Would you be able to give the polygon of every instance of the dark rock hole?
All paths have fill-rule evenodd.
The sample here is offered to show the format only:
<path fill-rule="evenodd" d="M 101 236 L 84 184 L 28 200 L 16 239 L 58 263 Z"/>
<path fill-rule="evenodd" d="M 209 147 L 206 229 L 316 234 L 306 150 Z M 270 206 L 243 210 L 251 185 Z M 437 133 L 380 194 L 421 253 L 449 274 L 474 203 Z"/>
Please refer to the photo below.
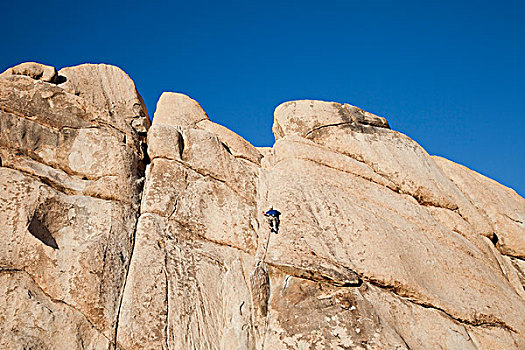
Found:
<path fill-rule="evenodd" d="M 51 233 L 41 220 L 38 218 L 36 212 L 32 218 L 30 223 L 28 227 L 29 232 L 43 243 L 48 246 L 54 249 L 59 249 L 58 245 L 56 241 L 53 237 Z"/>
<path fill-rule="evenodd" d="M 56 84 L 58 85 L 66 82 L 67 80 L 68 79 L 64 76 L 58 75 L 56 78 Z"/>
<path fill-rule="evenodd" d="M 181 132 L 180 136 L 179 151 L 180 158 L 183 159 L 183 154 L 185 146 L 184 138 Z"/>
<path fill-rule="evenodd" d="M 493 235 L 491 239 L 491 240 L 494 245 L 495 246 L 496 246 L 499 240 L 498 235 L 497 237 L 496 233 L 493 233 Z"/>
<path fill-rule="evenodd" d="M 221 142 L 222 146 L 225 148 L 228 153 L 232 154 L 231 150 L 230 149 L 225 143 Z"/>
<path fill-rule="evenodd" d="M 143 155 L 144 155 L 143 160 L 144 167 L 149 164 L 151 163 L 151 161 L 149 155 L 147 151 L 147 144 L 145 143 L 141 143 L 141 147 Z"/>

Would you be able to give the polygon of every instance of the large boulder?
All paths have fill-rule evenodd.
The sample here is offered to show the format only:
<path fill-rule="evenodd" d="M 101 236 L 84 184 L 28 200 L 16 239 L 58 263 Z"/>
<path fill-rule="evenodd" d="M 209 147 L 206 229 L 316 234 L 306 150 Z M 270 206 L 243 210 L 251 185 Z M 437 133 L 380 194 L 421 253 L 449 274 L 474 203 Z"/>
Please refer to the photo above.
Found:
<path fill-rule="evenodd" d="M 3 319 L 0 323 L 0 348 L 107 349 L 114 343 L 122 291 L 132 250 L 146 160 L 142 131 L 132 127 L 131 120 L 147 118 L 133 83 L 119 68 L 107 66 L 97 70 L 96 78 L 89 74 L 86 66 L 66 68 L 60 71 L 70 79 L 63 85 L 48 76 L 56 69 L 30 63 L 15 67 L 0 77 L 0 225 L 2 233 L 0 241 L 1 312 Z M 69 88 L 82 74 L 87 81 L 75 85 L 75 92 Z M 137 116 L 132 114 L 134 104 L 138 104 Z"/>
<path fill-rule="evenodd" d="M 78 96 L 89 102 L 103 112 L 98 116 L 110 125 L 123 131 L 128 132 L 132 129 L 138 133 L 145 133 L 149 130 L 150 122 L 146 107 L 133 82 L 129 76 L 119 68 L 111 65 L 101 64 L 85 64 L 77 66 L 64 68 L 58 72 L 60 79 L 60 85 L 65 91 Z"/>
<path fill-rule="evenodd" d="M 210 120 L 198 102 L 183 94 L 171 92 L 164 92 L 160 97 L 157 105 L 154 117 L 154 124 L 161 124 L 184 127 L 194 127 L 199 122 L 203 120 Z"/>
<path fill-rule="evenodd" d="M 237 143 L 252 154 L 258 154 L 253 146 L 230 131 L 225 132 L 211 124 L 202 125 L 202 121 L 209 121 L 206 114 L 195 101 L 181 94 L 164 93 L 159 101 L 148 137 L 148 152 L 152 160 L 148 168 L 133 257 L 123 299 L 117 343 L 124 349 L 152 348 L 197 349 L 249 349 L 255 346 L 254 332 L 251 319 L 252 299 L 245 272 L 254 268 L 254 258 L 258 245 L 256 210 L 256 168 L 252 161 L 246 162 L 244 157 L 236 157 L 220 138 L 225 136 L 233 149 Z M 218 135 L 204 129 L 219 130 Z"/>
<path fill-rule="evenodd" d="M 57 82 L 58 75 L 56 70 L 54 67 L 34 62 L 26 62 L 13 67 L 8 69 L 0 74 L 0 77 L 5 77 L 13 75 L 20 75 L 27 76 L 33 79 L 44 81 L 44 82 L 55 83 Z"/>

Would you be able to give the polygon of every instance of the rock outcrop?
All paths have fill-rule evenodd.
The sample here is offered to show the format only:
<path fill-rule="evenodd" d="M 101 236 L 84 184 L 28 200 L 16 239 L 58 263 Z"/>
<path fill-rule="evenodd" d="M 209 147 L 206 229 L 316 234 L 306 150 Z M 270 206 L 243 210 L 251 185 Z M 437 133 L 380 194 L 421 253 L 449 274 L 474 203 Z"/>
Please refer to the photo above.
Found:
<path fill-rule="evenodd" d="M 49 81 L 38 80 L 32 71 L 48 71 L 48 67 L 35 67 L 29 74 L 5 74 L 0 79 L 0 228 L 0 287 L 2 295 L 0 299 L 0 349 L 108 349 L 114 342 L 123 288 L 132 251 L 146 164 L 144 137 L 132 127 L 131 120 L 138 120 L 147 127 L 149 122 L 144 106 L 135 104 L 140 98 L 133 83 L 125 73 L 116 67 L 90 65 L 68 68 L 66 84 L 77 86 L 76 94 Z M 111 105 L 124 107 L 113 112 L 99 102 L 111 98 Z M 89 85 L 75 80 L 83 74 L 93 77 Z M 119 80 L 118 88 L 111 84 L 96 84 L 100 81 Z M 118 95 L 121 90 L 127 91 L 130 95 Z M 130 98 L 133 90 L 136 98 Z"/>
<path fill-rule="evenodd" d="M 18 66 L 0 74 L 0 224 L 3 231 L 0 254 L 0 348 L 73 349 L 525 349 L 525 200 L 512 190 L 466 168 L 439 157 L 433 157 L 407 136 L 390 129 L 387 120 L 350 105 L 310 100 L 285 102 L 275 110 L 274 131 L 276 142 L 272 148 L 256 148 L 234 132 L 212 122 L 197 102 L 182 94 L 164 93 L 159 100 L 151 128 L 144 104 L 128 76 L 118 68 L 105 65 L 84 65 L 60 70 L 33 63 Z M 263 214 L 271 205 L 282 211 L 280 230 L 272 234 Z"/>

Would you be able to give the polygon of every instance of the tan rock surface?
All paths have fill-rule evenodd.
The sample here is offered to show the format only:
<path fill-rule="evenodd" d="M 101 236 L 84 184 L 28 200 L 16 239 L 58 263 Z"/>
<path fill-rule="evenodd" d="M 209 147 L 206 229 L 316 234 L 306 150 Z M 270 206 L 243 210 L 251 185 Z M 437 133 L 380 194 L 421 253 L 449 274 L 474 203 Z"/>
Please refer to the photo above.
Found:
<path fill-rule="evenodd" d="M 272 148 L 256 148 L 231 131 L 211 121 L 198 103 L 183 94 L 163 93 L 157 105 L 154 121 L 147 135 L 147 157 L 144 148 L 147 113 L 130 78 L 118 68 L 104 65 L 84 65 L 60 70 L 58 85 L 21 75 L 5 74 L 0 79 L 0 206 L 0 302 L 0 348 L 115 349 L 517 349 L 525 348 L 525 266 L 522 253 L 524 200 L 513 191 L 452 162 L 428 155 L 418 144 L 401 133 L 390 130 L 386 120 L 351 105 L 317 101 L 291 101 L 276 108 L 274 130 L 277 141 Z M 282 212 L 279 233 L 271 233 L 262 213 L 272 205 Z"/>
<path fill-rule="evenodd" d="M 167 125 L 148 135 L 149 150 L 153 157 L 148 171 L 140 222 L 134 256 L 122 308 L 142 317 L 122 317 L 118 340 L 123 348 L 216 349 L 256 349 L 359 348 L 384 349 L 487 348 L 499 342 L 510 348 L 519 348 L 523 342 L 525 305 L 517 263 L 503 259 L 484 235 L 490 236 L 492 226 L 421 148 L 406 136 L 389 130 L 382 118 L 350 119 L 342 125 L 331 125 L 338 138 L 325 140 L 319 135 L 300 132 L 311 127 L 324 129 L 323 123 L 338 124 L 334 115 L 322 115 L 319 120 L 309 120 L 335 105 L 312 102 L 317 114 L 295 114 L 287 123 L 273 149 L 258 149 L 265 157 L 257 172 L 236 156 L 229 144 L 223 148 L 222 128 L 199 130 L 208 120 L 189 124 L 186 112 L 178 111 L 152 125 Z M 272 205 L 283 212 L 279 234 L 270 234 L 261 212 Z M 137 335 L 143 323 L 153 328 L 142 335 L 156 334 L 151 340 Z M 136 302 L 144 289 L 149 291 L 146 306 Z M 299 118 L 306 118 L 307 128 L 293 125 Z M 402 165 L 381 157 L 390 154 Z M 366 154 L 372 161 L 359 159 Z M 411 174 L 410 169 L 423 168 Z"/>
<path fill-rule="evenodd" d="M 492 236 L 493 231 L 491 226 L 484 216 L 480 214 L 465 196 L 456 187 L 418 144 L 403 134 L 383 127 L 377 127 L 358 121 L 351 121 L 343 123 L 331 123 L 342 114 L 340 105 L 330 104 L 331 108 L 327 110 L 327 102 L 313 101 L 297 101 L 283 104 L 276 109 L 275 115 L 276 125 L 280 125 L 283 132 L 280 137 L 296 134 L 294 120 L 300 120 L 297 124 L 301 125 L 302 130 L 300 134 L 320 145 L 339 153 L 346 155 L 366 164 L 378 174 L 391 181 L 398 187 L 397 191 L 408 194 L 415 198 L 420 204 L 436 206 L 458 211 L 478 232 L 487 236 Z M 287 108 L 283 111 L 282 106 L 286 107 L 289 103 L 295 103 L 293 111 L 298 110 L 297 114 L 290 113 Z M 302 112 L 308 118 L 309 124 L 306 129 L 302 124 Z M 321 113 L 320 122 L 312 122 L 311 118 L 316 118 Z M 287 125 L 280 120 L 287 120 Z M 310 124 L 315 126 L 310 129 Z"/>
<path fill-rule="evenodd" d="M 3 297 L 0 307 L 0 322 L 4 331 L 0 338 L 0 349 L 53 349 L 62 350 L 77 349 L 108 349 L 110 342 L 89 321 L 83 314 L 59 300 L 55 300 L 45 293 L 32 279 L 26 272 L 17 270 L 1 270 L 0 275 L 0 292 Z"/>
<path fill-rule="evenodd" d="M 433 157 L 434 161 L 442 168 L 444 172 L 451 180 L 465 195 L 478 210 L 487 216 L 492 225 L 497 236 L 497 248 L 504 254 L 520 258 L 525 260 L 525 199 L 518 195 L 515 191 L 465 167 L 440 157 Z"/>
<path fill-rule="evenodd" d="M 98 97 L 101 93 L 96 80 L 80 88 L 77 96 L 61 86 L 33 79 L 23 75 L 2 75 L 0 83 L 0 226 L 2 234 L 0 238 L 1 301 L 0 308 L 6 320 L 0 323 L 0 348 L 62 349 L 107 349 L 113 344 L 120 306 L 121 294 L 132 249 L 145 165 L 141 135 L 130 127 L 126 128 L 111 124 L 111 118 L 125 120 L 129 115 L 118 107 L 111 110 L 99 105 Z M 120 92 L 135 91 L 134 101 L 140 99 L 130 79 L 114 82 L 116 66 L 99 72 L 100 81 L 112 81 L 108 87 L 115 106 L 121 101 L 130 101 L 131 96 Z"/>
<path fill-rule="evenodd" d="M 220 141 L 224 143 L 232 154 L 233 155 L 238 158 L 245 159 L 255 164 L 259 165 L 262 158 L 262 156 L 258 150 L 248 142 L 238 135 L 221 125 L 214 123 L 209 120 L 203 120 L 198 122 L 196 126 L 201 129 L 206 130 L 217 135 Z"/>
<path fill-rule="evenodd" d="M 198 102 L 183 94 L 171 92 L 164 92 L 160 97 L 157 105 L 154 118 L 155 124 L 164 124 L 173 126 L 188 127 L 193 127 L 200 121 L 209 119 L 207 115 Z"/>
<path fill-rule="evenodd" d="M 173 110 L 154 121 L 148 137 L 148 152 L 153 160 L 148 168 L 133 258 L 124 294 L 117 342 L 124 349 L 219 349 L 250 349 L 256 345 L 251 316 L 252 302 L 248 273 L 253 269 L 254 256 L 257 244 L 255 211 L 256 175 L 253 168 L 231 154 L 215 134 L 195 128 L 195 124 L 187 122 L 187 117 L 196 105 L 191 103 L 189 112 Z M 176 96 L 183 101 L 191 101 L 186 97 Z M 149 297 L 142 299 L 145 292 Z"/>
<path fill-rule="evenodd" d="M 160 128 L 168 126 L 182 128 L 195 128 L 205 130 L 215 134 L 218 139 L 227 147 L 229 152 L 236 157 L 244 159 L 256 164 L 260 164 L 262 156 L 258 150 L 248 142 L 238 135 L 223 126 L 210 121 L 207 115 L 202 108 L 196 101 L 185 95 L 179 93 L 169 92 L 164 92 L 158 101 L 154 119 L 154 123 L 160 132 Z M 151 137 L 150 146 L 153 141 L 158 143 L 159 135 L 154 136 L 156 137 Z M 153 146 L 153 153 L 158 148 Z"/>
<path fill-rule="evenodd" d="M 312 165 L 304 161 L 295 160 L 278 163 L 272 170 L 268 182 L 276 184 L 270 188 L 267 195 L 268 203 L 272 203 L 283 212 L 280 233 L 271 239 L 268 251 L 268 263 L 279 265 L 294 265 L 302 269 L 312 266 L 327 266 L 328 272 L 336 267 L 349 269 L 355 272 L 364 280 L 382 287 L 394 289 L 399 295 L 413 299 L 419 304 L 428 305 L 443 310 L 454 317 L 472 323 L 504 323 L 514 329 L 522 329 L 525 325 L 522 312 L 525 308 L 524 301 L 516 294 L 498 266 L 490 263 L 491 251 L 486 248 L 482 250 L 459 234 L 445 229 L 410 197 L 403 197 L 388 189 L 352 176 L 342 177 L 338 171 L 331 169 L 321 170 L 319 165 Z M 336 281 L 339 277 L 328 274 L 325 278 Z M 294 174 L 292 178 L 288 173 L 292 168 Z M 484 295 L 483 301 L 474 296 Z"/>
<path fill-rule="evenodd" d="M 40 80 L 45 82 L 56 83 L 58 75 L 56 69 L 53 67 L 34 62 L 26 62 L 13 67 L 8 69 L 0 74 L 0 78 L 5 77 L 12 75 L 20 75 L 27 76 L 33 79 Z"/>
<path fill-rule="evenodd" d="M 341 104 L 334 102 L 330 102 L 310 100 L 293 101 L 286 102 L 278 106 L 275 111 L 275 117 L 273 129 L 276 140 L 286 135 L 290 135 L 296 133 L 304 138 L 317 129 L 332 126 L 353 125 L 358 124 L 389 128 L 388 123 L 385 118 L 380 117 L 354 106 L 347 104 Z"/>
<path fill-rule="evenodd" d="M 63 68 L 58 73 L 65 81 L 59 85 L 67 92 L 81 97 L 104 112 L 100 116 L 106 122 L 120 130 L 127 132 L 131 127 L 135 132 L 142 133 L 146 133 L 151 123 L 144 103 L 133 82 L 127 74 L 119 68 L 114 66 L 103 64 L 84 64 L 78 66 Z"/>

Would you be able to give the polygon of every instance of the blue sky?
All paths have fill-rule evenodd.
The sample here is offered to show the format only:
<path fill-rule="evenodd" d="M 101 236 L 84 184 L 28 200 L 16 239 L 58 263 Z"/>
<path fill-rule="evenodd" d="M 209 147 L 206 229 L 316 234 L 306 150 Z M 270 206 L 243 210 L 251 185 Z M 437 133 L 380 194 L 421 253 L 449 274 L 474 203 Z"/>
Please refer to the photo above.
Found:
<path fill-rule="evenodd" d="M 81 2 L 31 1 L 2 3 L 0 71 L 24 61 L 38 61 L 58 68 L 85 63 L 107 63 L 119 66 L 131 76 L 145 100 L 151 117 L 158 98 L 163 91 L 183 92 L 200 102 L 212 120 L 232 129 L 257 146 L 274 144 L 271 129 L 274 108 L 282 102 L 295 99 L 318 99 L 350 103 L 387 118 L 392 128 L 406 134 L 418 142 L 431 154 L 437 154 L 469 167 L 525 194 L 525 2 L 513 1 L 266 1 L 246 1 L 173 1 Z"/>

